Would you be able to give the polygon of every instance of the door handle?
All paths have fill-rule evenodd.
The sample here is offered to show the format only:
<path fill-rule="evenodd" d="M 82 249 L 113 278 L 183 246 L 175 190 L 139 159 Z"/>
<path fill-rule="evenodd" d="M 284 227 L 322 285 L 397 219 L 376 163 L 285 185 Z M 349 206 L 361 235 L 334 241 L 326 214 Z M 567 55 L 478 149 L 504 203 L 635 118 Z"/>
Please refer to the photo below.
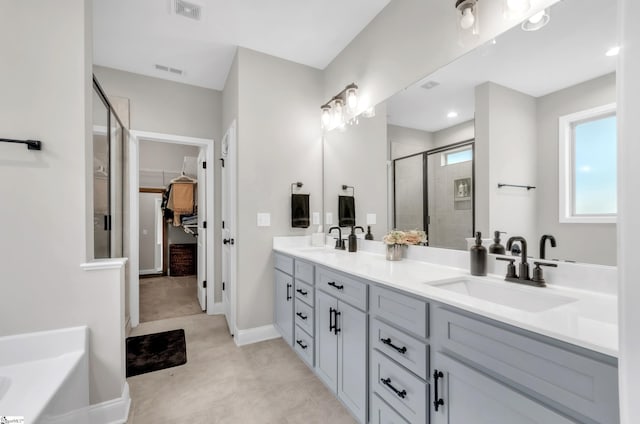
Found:
<path fill-rule="evenodd" d="M 344 285 L 337 285 L 334 281 L 326 283 L 328 284 L 328 285 L 333 287 L 337 289 L 338 290 L 342 290 L 344 289 Z"/>
<path fill-rule="evenodd" d="M 308 316 L 301 313 L 302 312 L 297 312 L 296 315 L 300 317 L 303 320 L 307 320 Z"/>
<path fill-rule="evenodd" d="M 397 396 L 403 399 L 406 397 L 407 393 L 404 389 L 400 391 L 391 384 L 391 379 L 389 378 L 385 378 L 387 379 L 381 379 L 381 382 L 386 386 L 392 390 Z"/>
<path fill-rule="evenodd" d="M 296 289 L 296 292 L 300 293 L 301 295 L 306 296 L 308 295 L 308 292 L 304 290 L 300 289 Z"/>
<path fill-rule="evenodd" d="M 334 334 L 337 335 L 341 330 L 342 329 L 338 328 L 338 317 L 342 314 L 336 308 L 334 311 Z"/>
<path fill-rule="evenodd" d="M 303 349 L 307 349 L 308 345 L 304 344 L 303 341 L 304 340 L 296 340 L 296 343 Z"/>
<path fill-rule="evenodd" d="M 384 344 L 389 346 L 397 351 L 401 354 L 405 354 L 407 351 L 406 345 L 401 348 L 393 344 L 391 338 L 385 338 L 387 339 L 381 338 L 380 341 Z"/>
<path fill-rule="evenodd" d="M 228 244 L 233 245 L 235 244 L 235 240 L 232 238 L 228 238 L 230 239 L 223 239 L 223 244 Z"/>
<path fill-rule="evenodd" d="M 444 405 L 444 400 L 438 396 L 438 381 L 439 379 L 444 377 L 443 373 L 441 371 L 435 370 L 434 371 L 433 377 L 434 379 L 434 385 L 435 397 L 434 395 L 435 400 L 433 402 L 435 412 L 436 411 L 438 411 L 439 407 Z"/>
<path fill-rule="evenodd" d="M 286 296 L 286 300 L 288 301 L 292 299 L 292 296 L 290 294 L 290 289 L 292 288 L 292 284 L 287 284 Z"/>

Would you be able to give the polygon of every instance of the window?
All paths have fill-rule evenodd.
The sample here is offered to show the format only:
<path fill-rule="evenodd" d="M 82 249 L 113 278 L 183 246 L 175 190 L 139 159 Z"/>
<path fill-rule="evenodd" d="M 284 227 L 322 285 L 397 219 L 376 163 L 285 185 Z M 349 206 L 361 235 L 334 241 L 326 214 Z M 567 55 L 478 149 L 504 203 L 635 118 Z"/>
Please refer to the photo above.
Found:
<path fill-rule="evenodd" d="M 616 104 L 612 104 L 560 117 L 559 122 L 559 165 L 560 223 L 615 223 L 617 210 L 617 141 Z"/>
<path fill-rule="evenodd" d="M 453 165 L 456 164 L 471 161 L 473 157 L 472 147 L 465 147 L 465 148 L 445 153 L 442 155 L 441 166 Z"/>

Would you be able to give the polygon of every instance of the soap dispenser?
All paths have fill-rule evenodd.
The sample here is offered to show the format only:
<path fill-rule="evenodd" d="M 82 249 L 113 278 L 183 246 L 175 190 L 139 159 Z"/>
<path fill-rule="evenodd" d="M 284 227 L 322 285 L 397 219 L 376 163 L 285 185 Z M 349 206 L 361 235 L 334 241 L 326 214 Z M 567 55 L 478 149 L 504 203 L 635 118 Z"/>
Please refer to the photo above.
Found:
<path fill-rule="evenodd" d="M 500 243 L 501 239 L 500 238 L 500 234 L 507 234 L 504 232 L 498 231 L 494 231 L 494 243 L 489 246 L 489 248 L 488 252 L 494 254 L 499 254 L 504 255 L 506 251 L 504 246 Z"/>
<path fill-rule="evenodd" d="M 487 252 L 486 248 L 482 246 L 482 242 L 481 233 L 477 231 L 475 239 L 475 245 L 471 247 L 470 252 L 470 271 L 471 275 L 478 276 L 487 276 Z"/>
<path fill-rule="evenodd" d="M 371 232 L 371 227 L 369 224 L 367 227 L 367 232 L 365 236 L 365 239 L 368 240 L 373 240 L 374 238 L 372 233 Z"/>
<path fill-rule="evenodd" d="M 355 232 L 356 229 L 360 229 L 364 234 L 364 229 L 360 226 L 352 226 L 350 235 L 348 237 L 348 251 L 351 252 L 356 252 L 357 250 L 357 238 Z"/>

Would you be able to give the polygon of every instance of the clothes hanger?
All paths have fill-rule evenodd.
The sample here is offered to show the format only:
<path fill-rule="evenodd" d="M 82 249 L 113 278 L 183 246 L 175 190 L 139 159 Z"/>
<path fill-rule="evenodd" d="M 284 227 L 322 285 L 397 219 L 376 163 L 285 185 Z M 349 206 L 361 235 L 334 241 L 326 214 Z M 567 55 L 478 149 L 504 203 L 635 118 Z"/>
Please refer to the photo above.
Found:
<path fill-rule="evenodd" d="M 195 183 L 198 181 L 184 174 L 184 172 L 183 171 L 182 175 L 171 180 L 171 183 L 179 183 L 184 182 Z"/>

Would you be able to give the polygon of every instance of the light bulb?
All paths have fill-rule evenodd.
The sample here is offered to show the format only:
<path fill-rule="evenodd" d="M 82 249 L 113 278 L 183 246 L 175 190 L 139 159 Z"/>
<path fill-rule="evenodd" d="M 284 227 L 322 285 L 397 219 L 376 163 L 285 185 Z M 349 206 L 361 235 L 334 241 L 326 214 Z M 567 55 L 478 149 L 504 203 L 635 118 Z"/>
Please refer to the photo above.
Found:
<path fill-rule="evenodd" d="M 344 120 L 342 100 L 336 98 L 335 103 L 333 109 L 333 125 L 337 127 L 343 125 L 344 125 Z"/>
<path fill-rule="evenodd" d="M 331 110 L 330 106 L 326 105 L 322 107 L 321 117 L 322 127 L 326 129 L 331 125 L 332 118 L 331 115 Z"/>
<path fill-rule="evenodd" d="M 619 54 L 620 50 L 620 46 L 614 46 L 607 50 L 606 55 L 606 56 L 611 57 L 616 56 Z"/>
<path fill-rule="evenodd" d="M 460 20 L 460 24 L 461 28 L 466 30 L 471 28 L 474 24 L 475 22 L 475 18 L 471 7 L 468 7 L 463 10 L 461 19 Z"/>
<path fill-rule="evenodd" d="M 458 117 L 458 113 L 456 111 L 452 111 L 447 114 L 448 119 L 449 118 L 454 118 Z"/>
<path fill-rule="evenodd" d="M 543 10 L 533 15 L 529 18 L 529 22 L 535 25 L 536 24 L 540 23 L 540 21 L 544 18 L 545 14 L 545 10 Z"/>
<path fill-rule="evenodd" d="M 530 0 L 507 0 L 507 7 L 510 11 L 520 13 L 526 12 L 530 7 Z"/>
<path fill-rule="evenodd" d="M 350 89 L 348 90 L 347 91 L 347 105 L 349 109 L 349 110 L 354 111 L 358 105 L 358 101 L 356 89 Z"/>

